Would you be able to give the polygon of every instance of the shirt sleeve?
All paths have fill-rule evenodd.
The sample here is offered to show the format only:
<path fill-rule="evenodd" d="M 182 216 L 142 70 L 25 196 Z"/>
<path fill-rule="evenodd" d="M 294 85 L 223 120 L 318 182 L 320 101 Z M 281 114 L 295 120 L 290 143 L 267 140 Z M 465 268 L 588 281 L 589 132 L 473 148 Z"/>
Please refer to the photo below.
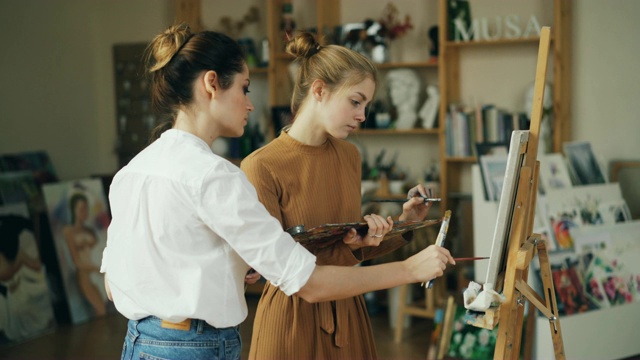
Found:
<path fill-rule="evenodd" d="M 296 293 L 308 280 L 315 267 L 315 256 L 294 241 L 288 233 L 284 232 L 278 220 L 270 215 L 264 206 L 259 201 L 255 190 L 244 175 L 238 168 L 228 165 L 217 167 L 211 170 L 202 182 L 201 191 L 198 201 L 198 213 L 209 228 L 228 243 L 233 250 L 250 266 L 288 295 Z"/>

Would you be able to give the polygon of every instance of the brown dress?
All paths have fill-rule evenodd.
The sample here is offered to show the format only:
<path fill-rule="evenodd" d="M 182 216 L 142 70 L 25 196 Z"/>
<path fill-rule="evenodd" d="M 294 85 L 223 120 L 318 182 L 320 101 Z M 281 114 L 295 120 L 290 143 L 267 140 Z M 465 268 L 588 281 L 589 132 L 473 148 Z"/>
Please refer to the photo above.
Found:
<path fill-rule="evenodd" d="M 322 146 L 310 146 L 299 143 L 283 131 L 278 138 L 244 159 L 241 167 L 257 190 L 259 198 L 273 216 L 279 219 L 285 229 L 297 225 L 304 225 L 307 230 L 321 224 L 363 221 L 361 213 L 361 157 L 355 146 L 346 141 L 331 138 Z M 267 282 L 258 305 L 254 324 L 249 359 L 374 359 L 378 357 L 363 295 L 342 300 L 310 304 L 297 296 L 288 296 Z M 315 251 L 317 265 L 355 265 L 363 261 L 389 252 L 407 243 L 401 236 L 384 241 L 379 247 L 369 247 L 352 252 L 347 245 L 339 241 L 334 246 Z"/>

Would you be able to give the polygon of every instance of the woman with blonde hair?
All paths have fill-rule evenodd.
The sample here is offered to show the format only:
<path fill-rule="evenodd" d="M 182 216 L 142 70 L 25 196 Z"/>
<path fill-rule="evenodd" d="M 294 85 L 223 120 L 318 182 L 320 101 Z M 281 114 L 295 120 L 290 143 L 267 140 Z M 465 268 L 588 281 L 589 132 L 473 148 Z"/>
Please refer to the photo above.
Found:
<path fill-rule="evenodd" d="M 302 224 L 309 229 L 325 223 L 361 222 L 361 157 L 356 147 L 344 139 L 365 121 L 365 107 L 374 97 L 377 75 L 375 66 L 367 58 L 352 50 L 336 45 L 321 46 L 310 33 L 300 33 L 289 42 L 286 50 L 295 57 L 299 67 L 291 102 L 294 119 L 292 125 L 271 142 L 243 160 L 241 167 L 257 190 L 259 199 L 285 229 Z M 334 301 L 312 303 L 301 297 L 284 293 L 271 283 L 267 283 L 259 302 L 255 319 L 250 352 L 250 359 L 370 359 L 378 357 L 364 299 L 361 294 Z M 313 251 L 319 265 L 353 266 L 363 261 L 384 255 L 408 243 L 412 235 L 393 237 L 382 242 L 383 236 L 393 228 L 393 218 L 370 214 L 363 217 L 370 225 L 368 234 L 361 236 L 353 230 L 342 242 Z M 427 195 L 423 186 L 419 185 L 410 190 L 399 220 L 424 220 L 431 205 L 420 198 Z"/>

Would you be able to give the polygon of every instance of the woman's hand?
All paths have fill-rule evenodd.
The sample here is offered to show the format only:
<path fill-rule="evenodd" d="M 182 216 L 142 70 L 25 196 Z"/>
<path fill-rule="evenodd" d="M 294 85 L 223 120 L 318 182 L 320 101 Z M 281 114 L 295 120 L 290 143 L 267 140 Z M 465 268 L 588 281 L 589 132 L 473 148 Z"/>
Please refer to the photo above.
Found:
<path fill-rule="evenodd" d="M 364 236 L 359 235 L 355 229 L 351 229 L 343 238 L 343 242 L 348 245 L 352 251 L 367 246 L 377 246 L 383 241 L 384 237 L 393 227 L 393 221 L 390 216 L 385 219 L 382 216 L 375 214 L 365 215 L 364 219 L 368 224 L 368 233 Z"/>
<path fill-rule="evenodd" d="M 447 264 L 455 265 L 455 261 L 451 255 L 448 249 L 434 245 L 430 245 L 430 246 L 418 253 L 403 261 L 410 275 L 415 280 L 412 282 L 427 282 L 435 278 L 443 275 L 446 268 Z"/>
<path fill-rule="evenodd" d="M 423 221 L 426 217 L 432 205 L 432 202 L 425 202 L 424 198 L 428 198 L 429 197 L 426 190 L 422 184 L 419 184 L 409 190 L 407 196 L 408 200 L 403 205 L 403 213 L 399 217 L 399 221 Z"/>
<path fill-rule="evenodd" d="M 252 269 L 250 269 L 247 273 L 244 279 L 245 284 L 250 285 L 252 285 L 256 283 L 261 277 L 261 275 L 254 270 Z"/>
<path fill-rule="evenodd" d="M 104 285 L 107 296 L 110 301 L 113 301 L 112 294 L 107 280 L 107 276 L 105 272 L 104 279 Z"/>

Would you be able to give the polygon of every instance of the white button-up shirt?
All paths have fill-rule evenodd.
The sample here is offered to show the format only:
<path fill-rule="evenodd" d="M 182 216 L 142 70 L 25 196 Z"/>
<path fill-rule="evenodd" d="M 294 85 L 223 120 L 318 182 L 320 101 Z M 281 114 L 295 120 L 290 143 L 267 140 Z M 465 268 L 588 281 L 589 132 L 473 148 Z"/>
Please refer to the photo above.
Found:
<path fill-rule="evenodd" d="M 250 266 L 289 295 L 298 291 L 308 280 L 315 267 L 315 257 L 283 231 L 280 223 L 272 217 L 259 201 L 255 190 L 238 167 L 213 153 L 203 140 L 187 132 L 171 129 L 141 152 L 116 174 L 111 185 L 109 198 L 113 218 L 108 230 L 107 246 L 104 250 L 101 271 L 106 273 L 116 308 L 126 317 L 135 320 L 151 315 L 176 323 L 187 318 L 201 319 L 216 327 L 223 328 L 240 324 L 247 317 L 247 308 L 244 296 L 244 278 Z"/>

